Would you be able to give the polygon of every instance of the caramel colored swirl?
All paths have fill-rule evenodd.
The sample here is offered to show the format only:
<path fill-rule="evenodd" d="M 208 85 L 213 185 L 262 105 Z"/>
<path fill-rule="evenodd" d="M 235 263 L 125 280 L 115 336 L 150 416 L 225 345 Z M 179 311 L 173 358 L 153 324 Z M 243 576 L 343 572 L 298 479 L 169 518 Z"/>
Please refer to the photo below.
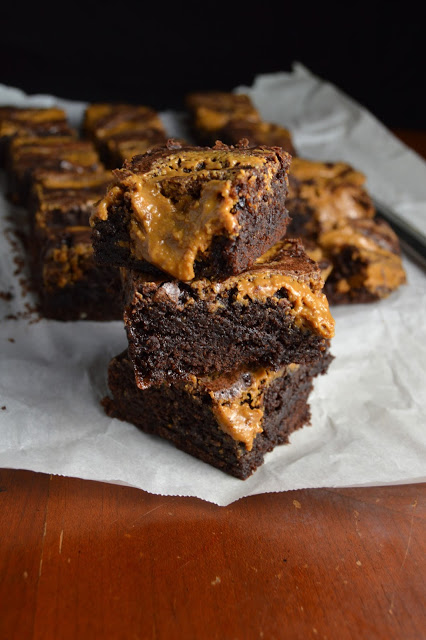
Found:
<path fill-rule="evenodd" d="M 238 291 L 236 300 L 243 305 L 247 305 L 254 300 L 263 301 L 275 295 L 283 289 L 286 293 L 291 305 L 289 313 L 294 316 L 299 326 L 308 326 L 327 339 L 334 337 L 334 320 L 331 315 L 326 296 L 320 291 L 313 291 L 308 282 L 299 281 L 289 275 L 266 271 L 255 272 L 245 279 L 240 279 L 235 284 Z"/>
<path fill-rule="evenodd" d="M 155 265 L 179 279 L 188 281 L 194 278 L 194 265 L 197 255 L 204 252 L 209 247 L 212 237 L 225 231 L 230 234 L 236 233 L 240 227 L 231 212 L 236 200 L 229 195 L 231 185 L 230 181 L 213 180 L 205 183 L 199 199 L 190 203 L 187 208 L 176 206 L 172 201 L 161 194 L 158 182 L 153 184 L 140 182 L 131 197 L 135 216 L 130 223 L 130 237 L 134 258 L 148 260 Z"/>
<path fill-rule="evenodd" d="M 262 368 L 245 376 L 249 381 L 244 383 L 241 378 L 225 396 L 212 390 L 209 394 L 213 403 L 213 412 L 218 422 L 220 429 L 229 435 L 235 440 L 244 443 L 249 452 L 252 448 L 255 437 L 263 431 L 262 425 L 264 413 L 264 396 L 267 389 L 274 380 L 283 375 L 285 370 L 271 371 Z M 289 365 L 294 367 L 298 365 Z"/>
<path fill-rule="evenodd" d="M 307 232 L 326 232 L 348 220 L 374 217 L 375 211 L 370 197 L 364 188 L 365 180 L 364 174 L 355 170 L 348 164 L 341 162 L 331 163 L 315 162 L 297 157 L 293 159 L 290 172 L 290 186 L 288 204 L 290 214 L 298 215 L 298 208 L 303 201 L 309 208 L 312 220 L 307 225 Z"/>

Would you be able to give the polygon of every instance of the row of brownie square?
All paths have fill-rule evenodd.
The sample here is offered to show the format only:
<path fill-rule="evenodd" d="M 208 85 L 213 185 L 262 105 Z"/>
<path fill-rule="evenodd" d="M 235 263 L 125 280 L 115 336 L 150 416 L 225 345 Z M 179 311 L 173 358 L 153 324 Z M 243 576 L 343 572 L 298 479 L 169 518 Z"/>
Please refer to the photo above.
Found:
<path fill-rule="evenodd" d="M 36 109 L 0 108 L 0 140 L 8 176 L 9 196 L 13 201 L 27 206 L 30 212 L 31 236 L 30 249 L 33 281 L 39 293 L 40 309 L 45 317 L 62 320 L 88 319 L 95 320 L 117 319 L 122 314 L 119 299 L 120 282 L 117 268 L 98 266 L 94 262 L 89 221 L 91 206 L 101 198 L 111 177 L 100 161 L 96 149 L 105 156 L 105 149 L 111 150 L 116 147 L 116 155 L 132 141 L 141 148 L 144 143 L 142 128 L 147 127 L 145 143 L 152 143 L 152 129 L 156 126 L 157 141 L 165 138 L 155 112 L 147 107 L 131 107 L 124 105 L 90 105 L 86 111 L 84 133 L 93 140 L 78 140 L 78 132 L 68 126 L 65 112 L 56 108 Z M 124 133 L 116 130 L 120 123 L 124 126 Z M 112 137 L 115 147 L 106 144 Z"/>
<path fill-rule="evenodd" d="M 114 319 L 119 317 L 122 306 L 115 303 L 120 285 L 118 269 L 99 268 L 94 261 L 89 222 L 90 208 L 103 194 L 111 176 L 105 170 L 91 141 L 77 139 L 77 131 L 70 128 L 66 136 L 47 135 L 35 138 L 29 121 L 25 130 L 17 132 L 8 143 L 6 153 L 6 168 L 10 197 L 13 201 L 25 206 L 29 212 L 30 236 L 28 244 L 31 269 L 31 280 L 38 294 L 40 312 L 45 317 L 59 320 L 96 319 Z M 42 109 L 26 112 L 29 120 L 42 118 Z"/>

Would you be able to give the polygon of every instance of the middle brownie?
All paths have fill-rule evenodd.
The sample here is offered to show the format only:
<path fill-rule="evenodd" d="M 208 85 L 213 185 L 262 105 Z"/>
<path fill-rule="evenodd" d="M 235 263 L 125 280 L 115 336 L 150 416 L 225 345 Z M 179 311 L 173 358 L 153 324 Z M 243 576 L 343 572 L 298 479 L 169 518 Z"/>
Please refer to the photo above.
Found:
<path fill-rule="evenodd" d="M 182 281 L 190 281 L 197 277 L 224 277 L 242 272 L 284 235 L 289 219 L 285 204 L 288 187 L 288 172 L 291 156 L 278 147 L 264 147 L 248 148 L 242 144 L 231 148 L 218 142 L 213 148 L 183 146 L 175 141 L 170 141 L 164 146 L 158 147 L 125 163 L 123 169 L 114 171 L 115 180 L 92 216 L 93 240 L 96 259 L 100 263 L 146 270 L 148 263 Z"/>
<path fill-rule="evenodd" d="M 291 363 L 305 363 L 314 361 L 326 349 L 334 331 L 334 321 L 330 314 L 327 299 L 322 292 L 323 282 L 318 265 L 309 259 L 298 240 L 287 240 L 278 243 L 244 273 L 219 280 L 197 279 L 189 283 L 140 273 L 123 269 L 125 310 L 124 317 L 129 344 L 129 355 L 133 363 L 137 385 L 141 388 L 176 380 L 187 375 L 201 376 L 227 373 L 243 367 L 258 366 L 275 369 Z"/>

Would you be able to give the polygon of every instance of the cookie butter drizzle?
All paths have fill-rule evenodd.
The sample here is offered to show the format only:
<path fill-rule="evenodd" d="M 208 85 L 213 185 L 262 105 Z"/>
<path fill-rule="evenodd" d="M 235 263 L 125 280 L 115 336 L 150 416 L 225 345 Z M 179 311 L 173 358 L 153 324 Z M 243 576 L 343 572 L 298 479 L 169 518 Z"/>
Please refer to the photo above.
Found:
<path fill-rule="evenodd" d="M 124 193 L 130 197 L 132 213 L 129 229 L 131 254 L 138 260 L 146 260 L 180 280 L 190 281 L 195 277 L 194 261 L 208 249 L 214 236 L 218 235 L 237 236 L 240 228 L 233 209 L 238 200 L 238 194 L 231 194 L 233 181 L 222 176 L 231 170 L 233 179 L 238 175 L 244 180 L 251 168 L 265 165 L 267 159 L 260 153 L 232 153 L 216 150 L 207 155 L 204 151 L 193 150 L 185 153 L 171 154 L 160 162 L 154 164 L 150 171 L 140 174 L 130 173 L 121 180 L 120 185 L 113 186 L 99 205 L 92 221 L 108 219 L 108 208 Z M 161 193 L 162 181 L 178 178 L 188 178 L 190 172 L 203 182 L 199 199 L 183 198 L 180 203 L 175 203 Z M 273 169 L 269 167 L 270 179 Z"/>
<path fill-rule="evenodd" d="M 277 371 L 268 370 L 261 368 L 246 375 L 250 376 L 249 383 L 244 383 L 242 376 L 234 386 L 227 390 L 226 394 L 220 391 L 211 390 L 209 394 L 212 400 L 214 414 L 217 420 L 219 428 L 235 440 L 244 443 L 249 452 L 252 448 L 255 437 L 263 431 L 264 403 L 265 392 L 274 380 L 298 369 L 299 365 L 292 364 Z"/>

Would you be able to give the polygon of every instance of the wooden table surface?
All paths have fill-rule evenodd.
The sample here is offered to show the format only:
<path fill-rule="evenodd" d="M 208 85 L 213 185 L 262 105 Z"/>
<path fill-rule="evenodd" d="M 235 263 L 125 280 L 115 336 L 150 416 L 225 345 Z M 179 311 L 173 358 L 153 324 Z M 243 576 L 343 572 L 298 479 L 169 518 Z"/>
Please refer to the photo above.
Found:
<path fill-rule="evenodd" d="M 22 471 L 0 470 L 0 640 L 63 640 L 216 639 L 249 640 L 253 639 L 376 640 L 426 638 L 425 595 L 425 545 L 426 484 L 352 489 L 322 489 L 266 494 L 240 500 L 227 507 L 219 507 L 197 499 L 155 496 L 132 488 Z M 426 133 L 396 132 L 420 153 L 426 154 Z"/>

